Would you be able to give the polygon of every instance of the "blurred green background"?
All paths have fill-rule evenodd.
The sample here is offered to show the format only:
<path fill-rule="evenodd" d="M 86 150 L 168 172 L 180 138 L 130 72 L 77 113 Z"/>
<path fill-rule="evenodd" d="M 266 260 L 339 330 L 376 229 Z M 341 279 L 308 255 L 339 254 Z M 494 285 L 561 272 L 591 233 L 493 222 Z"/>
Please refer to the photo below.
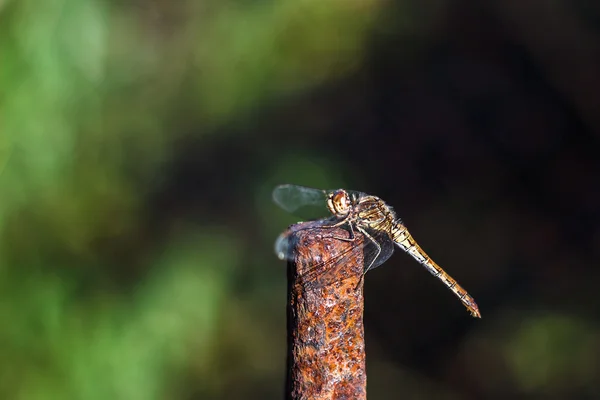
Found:
<path fill-rule="evenodd" d="M 452 294 L 407 256 L 401 253 L 367 276 L 365 320 L 369 398 L 600 398 L 600 302 L 598 292 L 600 250 L 600 112 L 599 4 L 591 1 L 476 2 L 468 1 L 303 0 L 294 1 L 212 0 L 200 1 L 0 0 L 0 399 L 280 399 L 284 392 L 286 345 L 286 266 L 273 255 L 272 242 L 295 218 L 276 208 L 269 196 L 276 183 L 292 183 L 323 188 L 345 187 L 379 195 L 397 210 L 426 251 L 474 296 L 484 317 L 474 321 Z"/>

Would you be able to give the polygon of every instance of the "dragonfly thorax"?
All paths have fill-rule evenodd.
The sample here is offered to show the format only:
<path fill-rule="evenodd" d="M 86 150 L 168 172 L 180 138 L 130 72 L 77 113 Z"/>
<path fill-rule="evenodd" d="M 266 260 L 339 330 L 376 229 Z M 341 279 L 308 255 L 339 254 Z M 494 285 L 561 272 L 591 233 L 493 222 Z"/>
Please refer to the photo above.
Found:
<path fill-rule="evenodd" d="M 328 195 L 327 204 L 329 211 L 333 214 L 338 217 L 344 217 L 350 213 L 352 204 L 350 197 L 348 193 L 343 189 L 339 189 L 332 192 Z"/>

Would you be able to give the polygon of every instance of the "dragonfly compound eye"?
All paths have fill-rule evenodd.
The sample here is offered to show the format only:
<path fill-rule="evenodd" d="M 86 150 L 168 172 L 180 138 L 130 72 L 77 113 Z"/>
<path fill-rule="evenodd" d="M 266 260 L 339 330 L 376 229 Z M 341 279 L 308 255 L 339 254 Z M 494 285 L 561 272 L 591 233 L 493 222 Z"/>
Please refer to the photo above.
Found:
<path fill-rule="evenodd" d="M 351 205 L 350 200 L 348 194 L 345 190 L 340 189 L 335 191 L 330 194 L 328 201 L 328 205 L 330 212 L 336 215 L 345 215 L 349 213 Z"/>

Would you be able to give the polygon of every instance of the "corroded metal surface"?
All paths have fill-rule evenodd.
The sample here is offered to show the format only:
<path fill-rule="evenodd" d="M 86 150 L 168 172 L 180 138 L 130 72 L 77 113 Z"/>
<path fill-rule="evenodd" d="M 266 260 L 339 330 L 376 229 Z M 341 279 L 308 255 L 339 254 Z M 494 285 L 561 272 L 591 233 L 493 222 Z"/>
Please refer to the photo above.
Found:
<path fill-rule="evenodd" d="M 363 239 L 362 235 L 356 235 L 353 242 L 338 239 L 348 237 L 348 232 L 340 228 L 322 228 L 307 222 L 290 227 L 290 234 L 294 235 L 294 258 L 288 265 L 289 298 L 288 311 L 288 332 L 289 338 L 288 361 L 289 373 L 287 385 L 287 399 L 366 399 L 366 383 L 363 317 L 363 282 L 361 278 L 364 268 L 362 246 L 357 246 Z M 344 254 L 342 264 L 337 265 L 334 271 L 336 278 L 333 283 L 314 289 L 306 279 L 318 276 L 313 269 L 316 261 L 329 259 Z"/>

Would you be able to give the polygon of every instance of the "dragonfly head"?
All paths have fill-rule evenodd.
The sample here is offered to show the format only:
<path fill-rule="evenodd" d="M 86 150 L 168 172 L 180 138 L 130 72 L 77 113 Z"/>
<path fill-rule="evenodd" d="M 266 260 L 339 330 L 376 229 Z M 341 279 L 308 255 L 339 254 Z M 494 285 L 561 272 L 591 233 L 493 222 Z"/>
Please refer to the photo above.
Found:
<path fill-rule="evenodd" d="M 327 204 L 328 208 L 331 213 L 338 217 L 343 217 L 347 215 L 350 211 L 351 207 L 351 201 L 350 197 L 346 191 L 342 189 L 338 189 L 328 194 Z"/>

